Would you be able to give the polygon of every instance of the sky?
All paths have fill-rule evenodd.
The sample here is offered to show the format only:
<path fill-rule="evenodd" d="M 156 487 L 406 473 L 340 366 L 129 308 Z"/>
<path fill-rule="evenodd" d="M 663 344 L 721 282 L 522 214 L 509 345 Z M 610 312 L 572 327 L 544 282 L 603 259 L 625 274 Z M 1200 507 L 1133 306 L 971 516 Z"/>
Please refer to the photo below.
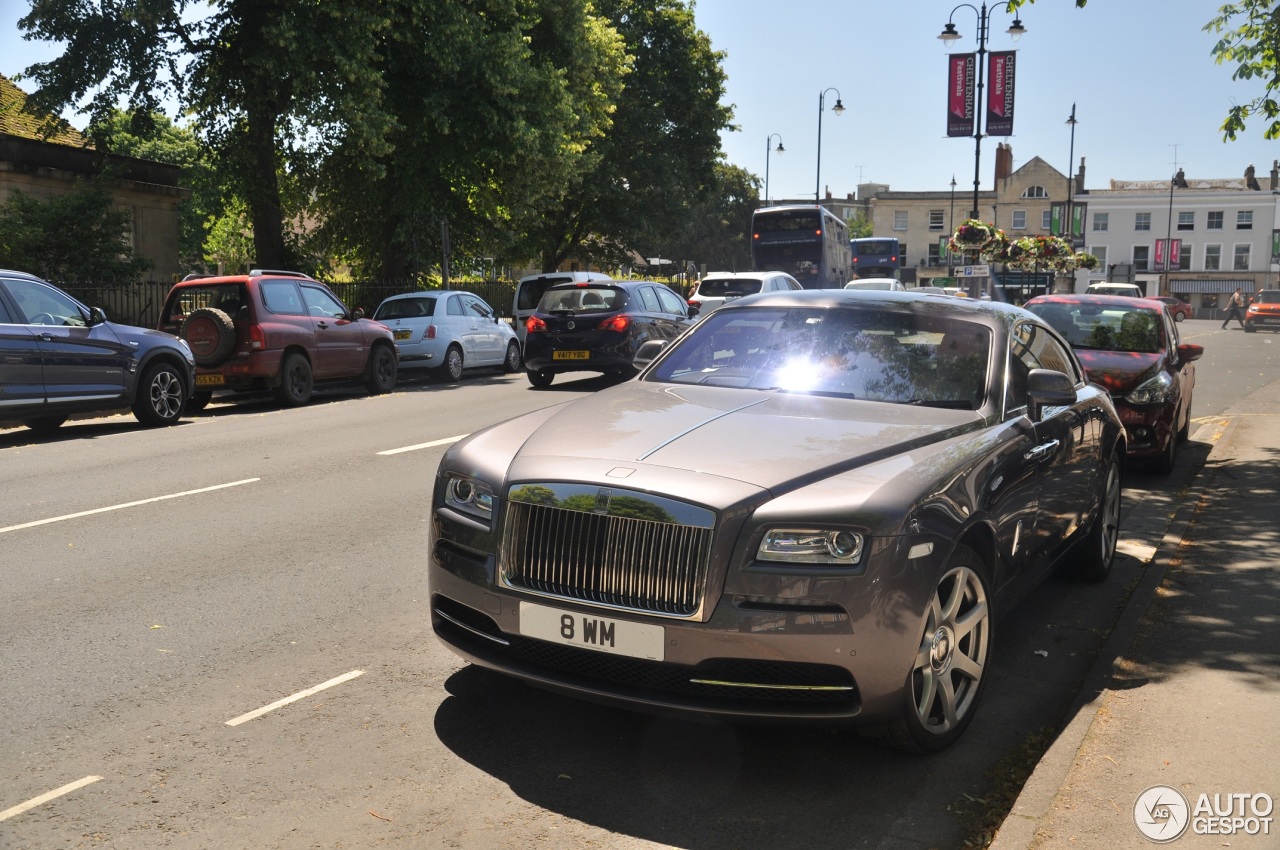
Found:
<path fill-rule="evenodd" d="M 946 137 L 947 45 L 936 37 L 950 19 L 962 37 L 949 52 L 976 52 L 977 7 L 932 0 L 695 0 L 696 24 L 724 54 L 727 104 L 732 104 L 736 129 L 722 134 L 726 160 L 768 180 L 772 198 L 813 198 L 818 181 L 819 96 L 823 96 L 820 184 L 837 198 L 853 193 L 860 182 L 882 183 L 897 191 L 947 191 L 954 175 L 958 197 L 973 191 L 975 139 Z M 1217 36 L 1201 31 L 1223 0 L 1093 0 L 1082 10 L 1071 0 L 1038 0 L 1018 12 L 1027 32 L 1015 43 L 1005 31 L 1013 21 L 1000 1 L 989 7 L 988 50 L 1017 50 L 1014 135 L 981 140 L 981 189 L 991 189 L 997 142 L 1011 144 L 1015 169 L 1038 156 L 1065 174 L 1086 159 L 1086 189 L 1107 189 L 1110 180 L 1164 180 L 1181 166 L 1189 178 L 1239 178 L 1251 163 L 1262 180 L 1280 154 L 1280 143 L 1264 141 L 1264 120 L 1255 118 L 1235 142 L 1224 142 L 1219 128 L 1232 104 L 1247 102 L 1262 92 L 1261 83 L 1232 81 L 1233 68 L 1216 65 L 1210 53 Z M 27 0 L 0 0 L 0 73 L 14 79 L 30 64 L 57 56 L 58 45 L 23 41 L 16 21 L 30 9 Z M 830 110 L 838 97 L 847 110 L 838 115 Z M 1074 142 L 1067 118 L 1076 107 Z M 786 152 L 765 154 L 778 143 L 780 136 Z M 67 116 L 72 124 L 83 129 L 84 117 Z"/>

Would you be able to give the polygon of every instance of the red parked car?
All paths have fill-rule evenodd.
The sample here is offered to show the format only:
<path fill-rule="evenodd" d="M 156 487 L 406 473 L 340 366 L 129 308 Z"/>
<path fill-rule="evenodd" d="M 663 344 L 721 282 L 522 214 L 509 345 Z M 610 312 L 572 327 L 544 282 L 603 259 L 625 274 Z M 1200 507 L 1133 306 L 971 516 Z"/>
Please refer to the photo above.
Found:
<path fill-rule="evenodd" d="M 1023 305 L 1055 328 L 1073 348 L 1091 381 L 1108 389 L 1129 437 L 1127 457 L 1147 461 L 1156 472 L 1167 473 L 1172 470 L 1179 444 L 1188 438 L 1195 378 L 1194 361 L 1203 356 L 1203 346 L 1181 342 L 1172 314 L 1150 298 L 1072 294 L 1036 296 Z"/>
<path fill-rule="evenodd" d="M 178 336 L 189 344 L 196 364 L 195 387 L 188 409 L 198 411 L 207 405 L 215 391 L 272 391 L 286 406 L 304 405 L 310 400 L 314 384 L 325 381 L 362 379 L 371 393 L 389 393 L 396 384 L 398 357 L 392 332 L 384 325 L 363 317 L 363 311 L 349 309 L 323 284 L 295 271 L 253 270 L 247 275 L 188 277 L 169 290 L 158 328 Z"/>
<path fill-rule="evenodd" d="M 1182 321 L 1188 318 L 1193 318 L 1194 310 L 1190 304 L 1178 298 L 1170 296 L 1145 296 L 1149 299 L 1165 303 L 1176 321 Z"/>

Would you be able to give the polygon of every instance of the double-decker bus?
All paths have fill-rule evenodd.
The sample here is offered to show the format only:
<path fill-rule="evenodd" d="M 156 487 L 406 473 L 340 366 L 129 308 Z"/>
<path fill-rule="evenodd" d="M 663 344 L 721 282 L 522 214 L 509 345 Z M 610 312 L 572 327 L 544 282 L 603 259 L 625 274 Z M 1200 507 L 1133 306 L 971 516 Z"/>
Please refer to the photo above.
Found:
<path fill-rule="evenodd" d="M 847 228 L 844 222 L 821 205 L 788 205 L 761 208 L 754 211 L 752 222 L 751 245 L 754 268 L 758 271 L 781 271 L 791 275 L 806 289 L 842 288 L 850 276 L 849 254 Z"/>
<path fill-rule="evenodd" d="M 901 246 L 897 237 L 868 237 L 851 239 L 850 243 L 853 277 L 899 277 L 901 266 Z"/>

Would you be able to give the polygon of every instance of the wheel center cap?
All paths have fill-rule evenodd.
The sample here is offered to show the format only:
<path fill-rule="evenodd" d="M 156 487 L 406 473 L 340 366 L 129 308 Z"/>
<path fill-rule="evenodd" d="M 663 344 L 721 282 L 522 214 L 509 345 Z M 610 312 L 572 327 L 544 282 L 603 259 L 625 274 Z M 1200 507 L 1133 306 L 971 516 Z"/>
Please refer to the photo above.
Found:
<path fill-rule="evenodd" d="M 938 673 L 949 666 L 954 649 L 954 637 L 949 627 L 941 626 L 934 634 L 931 642 L 930 653 L 931 667 Z"/>

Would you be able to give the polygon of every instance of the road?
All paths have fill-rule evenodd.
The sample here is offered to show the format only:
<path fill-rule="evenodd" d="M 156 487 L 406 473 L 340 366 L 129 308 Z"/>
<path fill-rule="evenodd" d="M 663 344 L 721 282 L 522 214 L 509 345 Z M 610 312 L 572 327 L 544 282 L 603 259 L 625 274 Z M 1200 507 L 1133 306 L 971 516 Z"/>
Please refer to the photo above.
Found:
<path fill-rule="evenodd" d="M 0 801 L 0 848 L 106 847 L 655 847 L 957 847 L 975 827 L 958 814 L 993 788 L 989 770 L 1061 718 L 1125 597 L 1172 501 L 1197 471 L 1209 445 L 1193 438 L 1169 479 L 1137 473 L 1126 480 L 1126 542 L 1112 581 L 1098 587 L 1052 581 L 999 624 L 993 676 L 982 709 L 963 741 L 939 757 L 907 757 L 831 730 L 696 724 L 636 715 L 546 694 L 468 666 L 436 644 L 427 624 L 425 569 L 431 479 L 447 442 L 484 425 L 605 387 L 598 378 L 559 378 L 550 390 L 533 391 L 522 377 L 484 372 L 453 386 L 413 380 L 386 397 L 330 390 L 306 408 L 282 410 L 270 403 L 214 404 L 205 415 L 161 431 L 143 430 L 127 415 L 75 422 L 44 440 L 18 428 L 0 435 Z M 1187 321 L 1183 336 L 1210 349 L 1199 365 L 1196 435 L 1211 435 L 1214 416 L 1279 373 L 1280 348 L 1271 335 L 1221 331 L 1214 321 Z"/>

